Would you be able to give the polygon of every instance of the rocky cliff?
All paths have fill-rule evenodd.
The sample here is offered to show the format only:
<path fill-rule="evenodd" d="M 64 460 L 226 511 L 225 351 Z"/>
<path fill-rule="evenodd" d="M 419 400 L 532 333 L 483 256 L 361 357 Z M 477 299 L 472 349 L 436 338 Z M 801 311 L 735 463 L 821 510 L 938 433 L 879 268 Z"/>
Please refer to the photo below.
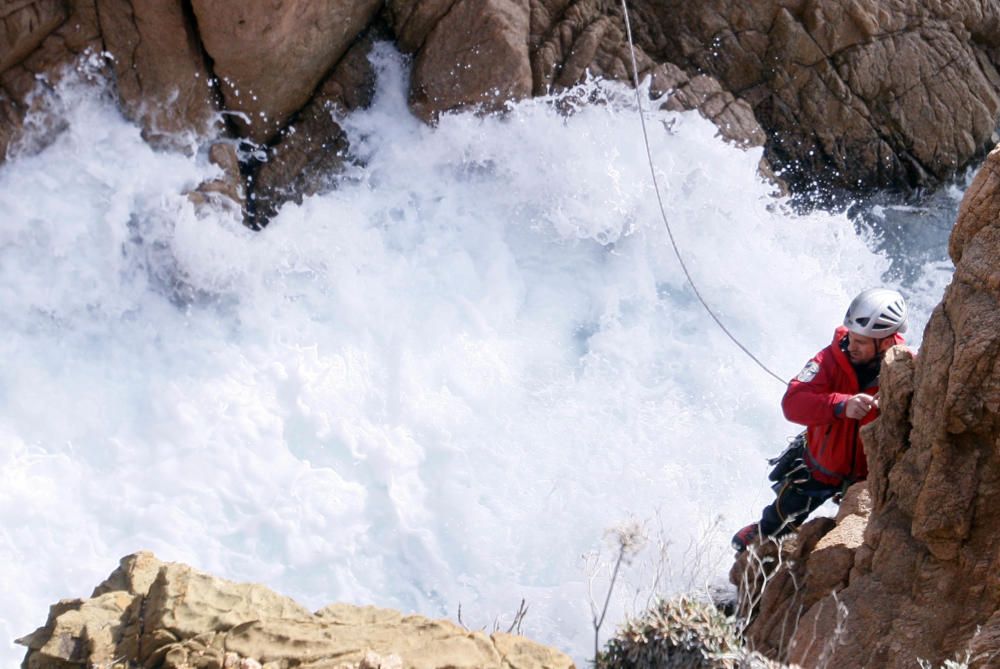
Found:
<path fill-rule="evenodd" d="M 123 557 L 119 567 L 86 599 L 64 600 L 52 606 L 46 625 L 17 642 L 28 647 L 23 669 L 143 668 L 154 669 L 356 669 L 572 669 L 573 664 L 567 656 L 512 634 L 472 632 L 445 621 L 403 615 L 391 610 L 337 604 L 311 613 L 293 601 L 258 585 L 232 583 L 179 564 L 161 562 L 148 552 Z"/>
<path fill-rule="evenodd" d="M 741 585 L 744 613 L 757 613 L 747 632 L 754 645 L 776 657 L 808 666 L 914 667 L 922 659 L 937 664 L 947 659 L 966 659 L 973 668 L 1000 665 L 1000 148 L 992 151 L 964 198 L 948 249 L 956 266 L 954 278 L 926 328 L 919 358 L 900 348 L 890 350 L 882 371 L 881 417 L 862 432 L 871 468 L 867 483 L 854 486 L 835 523 L 829 519 L 810 520 L 796 538 L 780 547 L 765 546 L 757 558 L 743 556 L 733 568 L 732 579 Z"/>
<path fill-rule="evenodd" d="M 27 115 L 45 119 L 46 96 L 39 95 L 85 54 L 104 62 L 124 113 L 142 125 L 149 141 L 182 149 L 217 138 L 243 142 L 237 179 L 246 179 L 249 213 L 263 222 L 283 202 L 321 189 L 349 153 L 336 116 L 370 102 L 372 76 L 366 54 L 376 40 L 390 40 L 413 58 L 409 100 L 414 113 L 428 121 L 449 110 L 474 107 L 487 112 L 503 109 L 506 102 L 573 86 L 589 76 L 630 81 L 632 68 L 620 3 L 609 0 L 279 0 L 264 5 L 225 0 L 17 0 L 0 7 L 0 155 L 24 145 L 15 141 Z M 945 179 L 991 145 L 1000 107 L 1000 6 L 969 0 L 927 3 L 916 0 L 711 0 L 702 3 L 632 0 L 631 7 L 640 76 L 651 78 L 653 95 L 671 91 L 670 109 L 696 109 L 716 123 L 722 136 L 745 145 L 766 145 L 766 157 L 794 187 L 805 189 L 817 183 L 848 190 L 894 185 L 919 186 Z"/>
<path fill-rule="evenodd" d="M 644 30 L 639 41 L 652 58 L 675 63 L 686 71 L 701 71 L 718 79 L 722 87 L 750 105 L 768 135 L 767 156 L 786 178 L 802 187 L 815 179 L 838 188 L 927 184 L 947 177 L 977 153 L 992 146 L 1000 107 L 998 65 L 1000 6 L 996 2 L 899 0 L 711 0 L 695 3 L 672 0 L 633 0 Z"/>

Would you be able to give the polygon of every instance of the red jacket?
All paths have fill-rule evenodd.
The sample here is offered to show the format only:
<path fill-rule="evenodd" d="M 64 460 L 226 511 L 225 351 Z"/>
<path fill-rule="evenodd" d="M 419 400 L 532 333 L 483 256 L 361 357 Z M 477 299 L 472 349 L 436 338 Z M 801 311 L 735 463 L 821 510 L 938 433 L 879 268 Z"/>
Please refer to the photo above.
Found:
<path fill-rule="evenodd" d="M 848 331 L 843 327 L 838 327 L 835 331 L 832 343 L 815 355 L 795 379 L 791 380 L 782 401 L 783 414 L 789 421 L 807 426 L 807 452 L 804 459 L 816 480 L 833 485 L 865 479 L 868 473 L 866 456 L 859 435 L 859 427 L 874 420 L 879 414 L 875 407 L 861 420 L 849 419 L 844 412 L 844 402 L 861 391 L 873 396 L 878 390 L 878 377 L 866 388 L 860 388 L 857 375 L 841 345 Z M 904 343 L 902 337 L 897 334 L 893 338 L 896 344 Z"/>

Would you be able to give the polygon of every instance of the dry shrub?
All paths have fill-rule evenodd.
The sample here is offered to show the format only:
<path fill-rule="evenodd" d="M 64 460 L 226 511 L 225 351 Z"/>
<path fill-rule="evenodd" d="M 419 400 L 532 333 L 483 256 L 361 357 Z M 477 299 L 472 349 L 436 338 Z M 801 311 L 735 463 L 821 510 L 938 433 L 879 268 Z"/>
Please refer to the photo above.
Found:
<path fill-rule="evenodd" d="M 639 617 L 626 621 L 597 657 L 596 669 L 775 669 L 786 666 L 775 663 L 759 654 L 747 650 L 742 643 L 735 620 L 719 611 L 714 604 L 687 596 L 682 596 L 668 600 L 661 600 Z"/>

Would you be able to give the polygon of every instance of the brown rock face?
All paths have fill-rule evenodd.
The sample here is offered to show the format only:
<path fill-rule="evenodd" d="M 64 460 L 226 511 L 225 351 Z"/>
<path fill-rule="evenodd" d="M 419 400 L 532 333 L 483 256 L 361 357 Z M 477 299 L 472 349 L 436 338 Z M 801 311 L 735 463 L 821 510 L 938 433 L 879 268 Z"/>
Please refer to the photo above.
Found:
<path fill-rule="evenodd" d="M 862 431 L 870 466 L 871 515 L 860 542 L 858 521 L 840 517 L 837 526 L 806 556 L 808 574 L 796 573 L 799 586 L 791 593 L 777 593 L 766 606 L 761 594 L 758 618 L 748 629 L 751 638 L 782 658 L 806 666 L 913 667 L 922 659 L 936 666 L 948 659 L 966 659 L 972 667 L 995 666 L 1000 647 L 1000 151 L 995 149 L 966 193 L 949 246 L 956 268 L 954 278 L 928 324 L 919 358 L 899 347 L 890 350 L 883 367 L 880 389 L 882 416 Z M 787 645 L 774 644 L 774 621 L 799 602 L 803 603 Z M 838 533 L 846 536 L 823 569 L 827 577 L 815 580 L 824 542 Z M 733 577 L 739 581 L 745 572 L 737 564 Z M 810 606 L 808 592 L 821 593 Z"/>
<path fill-rule="evenodd" d="M 8 151 L 21 134 L 22 125 L 29 110 L 35 114 L 34 141 L 24 148 L 33 149 L 45 144 L 58 129 L 61 122 L 57 110 L 51 110 L 45 96 L 32 96 L 39 89 L 57 83 L 66 69 L 71 67 L 84 52 L 97 53 L 102 49 L 95 0 L 81 0 L 58 2 L 26 0 L 6 3 L 0 9 L 4 39 L 0 44 L 0 111 L 0 162 L 6 159 Z"/>
<path fill-rule="evenodd" d="M 411 106 L 417 115 L 429 121 L 440 111 L 471 106 L 476 106 L 488 111 L 502 108 L 505 102 L 531 96 L 532 79 L 527 42 L 530 12 L 528 0 L 457 0 L 435 24 L 416 56 L 412 73 Z"/>
<path fill-rule="evenodd" d="M 250 669 L 254 667 L 321 667 L 334 669 L 572 669 L 573 665 L 567 656 L 512 634 L 470 632 L 445 621 L 403 615 L 395 611 L 338 604 L 313 614 L 292 601 L 259 585 L 231 583 L 180 564 L 159 562 L 151 553 L 139 553 L 123 558 L 119 567 L 87 600 L 64 600 L 52 607 L 46 625 L 18 642 L 28 647 L 23 669 L 68 669 L 80 667 L 142 666 L 151 669 Z"/>
<path fill-rule="evenodd" d="M 781 542 L 765 541 L 740 554 L 730 573 L 730 579 L 740 591 L 738 616 L 749 622 L 744 632 L 752 647 L 766 655 L 784 661 L 800 644 L 825 649 L 831 637 L 816 635 L 810 629 L 801 634 L 803 613 L 816 610 L 827 611 L 838 622 L 842 614 L 835 599 L 828 596 L 844 589 L 848 585 L 857 547 L 862 546 L 862 537 L 871 508 L 871 499 L 866 485 L 862 483 L 850 488 L 841 504 L 836 519 L 818 518 L 808 521 L 796 534 Z"/>
<path fill-rule="evenodd" d="M 630 16 L 636 42 L 634 67 L 620 2 L 603 0 L 282 0 L 253 3 L 232 0 L 10 0 L 0 11 L 0 151 L 5 155 L 30 109 L 44 108 L 44 96 L 31 96 L 41 80 L 51 82 L 83 52 L 109 53 L 122 111 L 143 126 L 145 136 L 159 145 L 187 148 L 221 133 L 261 145 L 241 168 L 250 176 L 248 213 L 266 221 L 281 203 L 323 189 L 326 176 L 342 167 L 346 141 L 330 112 L 363 104 L 371 85 L 363 58 L 382 19 L 389 25 L 382 35 L 413 56 L 409 99 L 414 112 L 427 121 L 455 109 L 502 110 L 509 101 L 564 90 L 592 77 L 631 82 L 634 74 L 650 78 L 652 95 L 669 94 L 669 110 L 696 109 L 716 124 L 722 136 L 743 146 L 766 146 L 765 158 L 782 179 L 801 190 L 820 182 L 834 191 L 935 184 L 953 174 L 990 146 L 1000 112 L 1000 5 L 969 0 L 925 3 L 918 0 L 709 0 L 699 3 L 676 0 L 629 0 Z M 224 129 L 210 127 L 221 111 L 229 123 Z M 58 129 L 57 112 L 41 124 Z"/>
<path fill-rule="evenodd" d="M 220 207 L 235 206 L 242 212 L 246 209 L 246 194 L 237 153 L 235 147 L 230 143 L 219 142 L 209 147 L 209 161 L 221 169 L 221 175 L 217 178 L 201 183 L 197 188 L 186 195 L 197 206 L 211 205 Z"/>
<path fill-rule="evenodd" d="M 610 6 L 598 0 L 583 0 L 569 4 L 552 2 L 540 3 L 534 15 L 532 41 L 532 67 L 534 75 L 534 92 L 538 95 L 571 87 L 591 76 L 632 82 L 632 55 L 630 51 L 624 18 L 617 3 Z M 743 146 L 762 146 L 766 138 L 749 105 L 724 89 L 713 76 L 702 74 L 689 75 L 672 63 L 652 59 L 638 43 L 635 52 L 640 80 L 652 76 L 651 94 L 658 96 L 671 92 L 666 108 L 677 111 L 697 109 L 704 116 L 715 123 L 723 137 Z M 642 29 L 633 22 L 642 17 L 632 16 L 633 31 Z"/>
<path fill-rule="evenodd" d="M 417 116 L 430 121 L 442 112 L 472 106 L 485 111 L 501 110 L 505 102 L 571 88 L 590 76 L 632 82 L 632 62 L 620 5 L 597 0 L 389 0 L 388 13 L 402 50 L 416 53 L 411 85 L 411 105 Z M 727 92 L 714 77 L 702 74 L 689 75 L 669 62 L 656 62 L 638 45 L 636 55 L 640 78 L 653 77 L 653 95 L 674 92 L 667 106 L 675 110 L 697 109 L 716 124 L 724 137 L 746 146 L 761 146 L 766 138 L 749 105 Z"/>
<path fill-rule="evenodd" d="M 192 0 L 198 28 L 206 49 L 213 62 L 227 110 L 240 113 L 232 117 L 242 135 L 260 143 L 269 141 L 292 115 L 309 101 L 315 89 L 355 39 L 370 23 L 382 3 L 378 0 L 274 0 L 248 3 L 242 0 Z"/>
<path fill-rule="evenodd" d="M 348 142 L 335 118 L 355 109 L 368 106 L 374 93 L 375 73 L 368 57 L 375 41 L 389 38 L 388 28 L 377 22 L 363 37 L 354 43 L 293 122 L 283 129 L 267 153 L 267 157 L 253 176 L 254 196 L 254 220 L 262 223 L 274 216 L 281 205 L 290 200 L 300 204 L 304 196 L 313 195 L 327 189 L 347 158 Z"/>
<path fill-rule="evenodd" d="M 162 143 L 167 136 L 188 131 L 206 135 L 216 112 L 212 77 L 193 27 L 185 15 L 180 0 L 98 0 L 100 26 L 106 49 L 114 55 L 113 62 L 120 102 L 127 115 L 142 125 L 147 139 Z"/>
<path fill-rule="evenodd" d="M 45 38 L 68 18 L 69 12 L 66 0 L 24 0 L 20 2 L 7 2 L 0 10 L 0 72 L 20 62 L 40 45 Z"/>
<path fill-rule="evenodd" d="M 916 0 L 796 0 L 758 0 L 752 3 L 717 0 L 699 3 L 670 0 L 633 0 L 638 40 L 655 59 L 673 62 L 689 72 L 705 72 L 721 80 L 723 88 L 749 103 L 769 137 L 767 157 L 799 186 L 817 177 L 831 186 L 851 190 L 870 187 L 928 184 L 946 178 L 992 144 L 1000 104 L 996 49 L 1000 35 L 996 30 L 1000 6 L 969 0 L 931 4 Z"/>
<path fill-rule="evenodd" d="M 1000 607 L 1000 511 L 1000 363 L 1000 281 L 996 281 L 1000 260 L 1000 152 L 992 152 L 966 195 L 950 243 L 956 274 L 927 327 L 921 352 L 910 372 L 905 366 L 892 388 L 891 404 L 911 404 L 909 413 L 884 416 L 864 435 L 870 449 L 886 465 L 892 453 L 895 461 L 878 469 L 879 495 L 865 542 L 871 553 L 860 563 L 842 600 L 849 607 L 857 601 L 859 612 L 848 621 L 846 633 L 858 641 L 837 650 L 839 662 L 902 667 L 922 658 L 936 662 L 963 653 L 996 635 L 996 615 Z M 878 593 L 889 588 L 892 598 L 883 602 Z"/>

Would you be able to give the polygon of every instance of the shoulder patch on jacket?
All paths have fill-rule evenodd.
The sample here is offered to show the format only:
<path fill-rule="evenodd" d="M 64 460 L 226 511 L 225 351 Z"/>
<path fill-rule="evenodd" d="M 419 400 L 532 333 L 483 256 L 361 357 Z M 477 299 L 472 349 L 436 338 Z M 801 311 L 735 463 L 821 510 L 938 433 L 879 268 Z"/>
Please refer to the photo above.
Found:
<path fill-rule="evenodd" d="M 820 366 L 818 362 L 814 360 L 810 360 L 804 367 L 796 377 L 796 380 L 802 382 L 810 382 L 815 378 L 820 368 Z"/>

